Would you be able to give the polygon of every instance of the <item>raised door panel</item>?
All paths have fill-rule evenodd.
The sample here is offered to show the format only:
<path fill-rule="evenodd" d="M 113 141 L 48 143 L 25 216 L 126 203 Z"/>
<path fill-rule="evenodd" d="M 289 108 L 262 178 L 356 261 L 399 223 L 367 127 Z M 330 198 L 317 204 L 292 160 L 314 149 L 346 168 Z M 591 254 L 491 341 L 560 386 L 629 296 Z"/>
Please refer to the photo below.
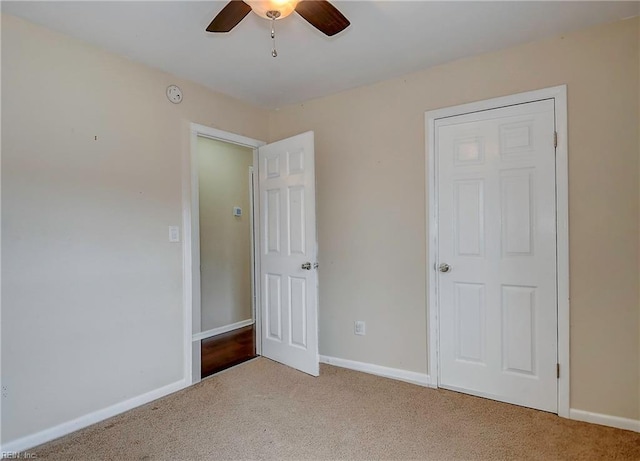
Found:
<path fill-rule="evenodd" d="M 291 151 L 286 153 L 287 161 L 287 172 L 289 176 L 302 174 L 305 172 L 304 155 L 304 149 L 300 148 Z"/>
<path fill-rule="evenodd" d="M 485 340 L 486 321 L 485 314 L 485 288 L 483 284 L 471 283 L 454 283 L 455 329 L 454 333 L 456 348 L 456 360 L 479 363 L 480 364 L 484 363 Z"/>
<path fill-rule="evenodd" d="M 307 348 L 307 321 L 306 317 L 307 307 L 307 282 L 305 278 L 299 277 L 289 277 L 289 312 L 290 322 L 289 326 L 290 330 L 289 335 L 291 345 L 305 349 Z"/>
<path fill-rule="evenodd" d="M 305 204 L 305 190 L 304 186 L 290 186 L 287 191 L 287 201 L 288 223 L 289 228 L 288 237 L 288 247 L 289 255 L 306 255 Z"/>
<path fill-rule="evenodd" d="M 534 169 L 528 168 L 526 169 L 503 171 L 500 180 L 501 197 L 502 247 L 504 256 L 530 256 L 534 254 L 534 192 Z"/>
<path fill-rule="evenodd" d="M 278 274 L 266 274 L 265 281 L 265 295 L 267 326 L 267 337 L 272 340 L 282 341 L 282 292 L 281 288 L 282 276 Z"/>
<path fill-rule="evenodd" d="M 499 129 L 500 152 L 503 160 L 511 160 L 534 154 L 534 138 L 533 134 L 534 120 L 525 120 L 516 122 L 500 124 Z"/>
<path fill-rule="evenodd" d="M 266 254 L 280 254 L 281 226 L 280 199 L 280 189 L 270 189 L 266 191 L 266 197 L 264 201 L 264 213 L 265 239 L 264 250 Z"/>
<path fill-rule="evenodd" d="M 456 255 L 461 256 L 482 256 L 484 247 L 484 206 L 483 179 L 475 179 L 473 180 L 459 180 L 454 182 L 454 228 Z"/>
<path fill-rule="evenodd" d="M 502 286 L 502 312 L 503 320 L 502 324 L 503 370 L 532 376 L 536 374 L 535 342 L 536 334 L 536 315 L 535 288 L 524 286 Z"/>

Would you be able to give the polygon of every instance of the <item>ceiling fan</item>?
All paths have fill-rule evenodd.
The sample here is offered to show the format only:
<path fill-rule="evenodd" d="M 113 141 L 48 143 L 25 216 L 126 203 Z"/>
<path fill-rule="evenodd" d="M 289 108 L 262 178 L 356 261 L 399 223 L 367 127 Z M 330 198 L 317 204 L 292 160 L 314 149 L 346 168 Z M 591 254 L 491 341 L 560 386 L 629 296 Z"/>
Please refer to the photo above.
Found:
<path fill-rule="evenodd" d="M 231 31 L 248 14 L 252 11 L 261 17 L 272 21 L 271 37 L 274 41 L 274 47 L 272 54 L 275 58 L 277 54 L 275 48 L 275 21 L 286 17 L 295 11 L 314 27 L 328 36 L 332 36 L 347 28 L 350 24 L 349 20 L 337 9 L 326 0 L 232 0 L 219 12 L 206 29 L 207 32 L 222 33 Z"/>

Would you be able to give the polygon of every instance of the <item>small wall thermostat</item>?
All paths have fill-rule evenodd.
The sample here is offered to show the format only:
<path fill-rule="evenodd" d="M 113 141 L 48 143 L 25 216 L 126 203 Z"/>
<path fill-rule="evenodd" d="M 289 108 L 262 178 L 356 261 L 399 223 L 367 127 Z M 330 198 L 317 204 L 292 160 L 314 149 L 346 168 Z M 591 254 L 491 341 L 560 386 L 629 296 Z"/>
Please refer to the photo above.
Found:
<path fill-rule="evenodd" d="M 180 228 L 177 226 L 169 226 L 169 242 L 180 242 Z"/>
<path fill-rule="evenodd" d="M 234 207 L 233 210 L 233 215 L 237 217 L 243 216 L 242 215 L 242 209 L 239 207 Z"/>
<path fill-rule="evenodd" d="M 169 85 L 166 90 L 166 94 L 169 101 L 175 104 L 178 104 L 182 101 L 183 97 L 181 89 L 176 85 Z"/>

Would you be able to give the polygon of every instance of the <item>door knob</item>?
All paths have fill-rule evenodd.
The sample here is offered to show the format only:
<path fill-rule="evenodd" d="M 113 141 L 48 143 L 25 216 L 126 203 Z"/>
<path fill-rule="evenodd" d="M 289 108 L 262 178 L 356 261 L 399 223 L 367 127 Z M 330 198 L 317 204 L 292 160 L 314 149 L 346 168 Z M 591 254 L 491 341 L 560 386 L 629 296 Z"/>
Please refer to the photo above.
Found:
<path fill-rule="evenodd" d="M 310 262 L 306 262 L 301 265 L 301 267 L 302 269 L 307 270 L 311 270 L 312 265 L 311 264 Z"/>
<path fill-rule="evenodd" d="M 451 266 L 445 263 L 441 263 L 438 268 L 440 272 L 446 273 L 451 271 Z"/>

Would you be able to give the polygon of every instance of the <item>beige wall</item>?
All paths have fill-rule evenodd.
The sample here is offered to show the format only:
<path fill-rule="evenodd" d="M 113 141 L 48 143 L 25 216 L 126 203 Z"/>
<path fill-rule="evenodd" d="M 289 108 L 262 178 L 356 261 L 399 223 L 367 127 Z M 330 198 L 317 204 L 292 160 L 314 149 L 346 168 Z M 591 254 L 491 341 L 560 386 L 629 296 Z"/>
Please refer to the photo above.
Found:
<path fill-rule="evenodd" d="M 199 209 L 201 285 L 201 330 L 206 331 L 252 318 L 251 263 L 250 188 L 249 167 L 253 165 L 253 150 L 248 148 L 206 138 L 199 137 L 198 143 Z M 234 205 L 242 208 L 242 216 L 237 217 L 232 214 Z"/>
<path fill-rule="evenodd" d="M 640 361 L 639 336 L 638 222 L 639 158 L 638 132 L 639 54 L 637 18 L 455 62 L 395 79 L 279 110 L 270 116 L 270 140 L 313 129 L 316 135 L 317 210 L 320 260 L 320 354 L 420 372 L 427 371 L 425 227 L 425 143 L 424 112 L 433 109 L 567 83 L 568 87 L 570 223 L 571 339 L 571 408 L 637 419 L 640 415 L 639 371 Z M 367 336 L 353 335 L 353 320 L 367 321 Z"/>
<path fill-rule="evenodd" d="M 168 226 L 181 224 L 181 174 L 183 154 L 189 150 L 189 121 L 261 139 L 267 138 L 266 113 L 248 105 L 14 17 L 2 15 L 2 384 L 7 387 L 7 397 L 2 400 L 2 442 L 14 440 L 183 379 L 182 244 L 168 242 Z M 164 89 L 174 82 L 182 87 L 185 100 L 177 106 L 167 101 Z"/>
<path fill-rule="evenodd" d="M 182 245 L 168 243 L 168 226 L 181 224 L 181 161 L 189 146 L 188 122 L 192 121 L 258 139 L 276 139 L 308 130 L 316 131 L 317 204 L 320 254 L 320 347 L 323 354 L 421 372 L 426 372 L 424 114 L 426 110 L 566 83 L 569 92 L 572 408 L 638 419 L 640 413 L 639 274 L 639 190 L 640 33 L 637 18 L 446 65 L 269 113 L 21 20 L 2 15 L 2 382 L 8 394 L 2 401 L 2 442 L 14 440 L 182 379 Z M 176 82 L 184 91 L 184 103 L 174 106 L 164 98 L 165 87 Z M 367 336 L 353 336 L 355 319 L 367 320 Z"/>

